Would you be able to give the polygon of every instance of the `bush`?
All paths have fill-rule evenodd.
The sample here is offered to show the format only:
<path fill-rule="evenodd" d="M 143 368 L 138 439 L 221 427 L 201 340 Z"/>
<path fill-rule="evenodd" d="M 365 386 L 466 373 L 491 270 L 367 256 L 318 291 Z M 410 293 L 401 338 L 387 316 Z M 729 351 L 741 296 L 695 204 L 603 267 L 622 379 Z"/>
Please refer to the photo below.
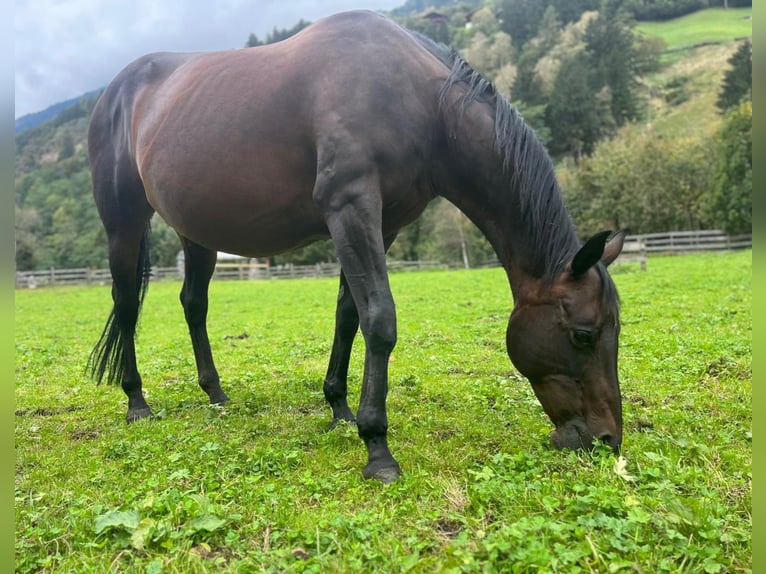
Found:
<path fill-rule="evenodd" d="M 630 8 L 636 20 L 643 21 L 661 21 L 673 19 L 684 15 L 710 7 L 710 0 L 659 0 L 657 1 L 647 0 L 633 3 Z"/>
<path fill-rule="evenodd" d="M 561 185 L 580 235 L 589 235 L 603 229 L 629 227 L 632 233 L 643 233 L 706 228 L 710 226 L 709 213 L 703 209 L 703 198 L 710 193 L 712 172 L 710 159 L 714 151 L 704 138 L 665 138 L 650 128 L 632 125 L 621 130 L 615 139 L 600 142 L 591 157 L 582 159 L 577 167 L 569 167 L 560 174 Z"/>

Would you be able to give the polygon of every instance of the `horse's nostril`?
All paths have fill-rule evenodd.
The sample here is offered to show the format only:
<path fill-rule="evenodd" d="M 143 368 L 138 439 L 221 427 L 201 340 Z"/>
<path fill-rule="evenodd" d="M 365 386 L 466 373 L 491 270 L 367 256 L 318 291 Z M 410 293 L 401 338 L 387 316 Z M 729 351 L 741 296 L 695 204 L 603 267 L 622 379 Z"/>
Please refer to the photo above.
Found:
<path fill-rule="evenodd" d="M 609 433 L 601 433 L 598 438 L 604 443 L 612 448 L 615 453 L 618 452 L 620 446 L 619 441 L 615 436 Z"/>

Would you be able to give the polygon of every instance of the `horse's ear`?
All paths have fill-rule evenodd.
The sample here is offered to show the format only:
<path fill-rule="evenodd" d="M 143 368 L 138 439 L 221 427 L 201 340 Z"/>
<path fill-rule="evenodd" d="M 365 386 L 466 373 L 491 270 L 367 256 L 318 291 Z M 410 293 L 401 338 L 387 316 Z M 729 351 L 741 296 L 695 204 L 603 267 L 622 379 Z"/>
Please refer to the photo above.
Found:
<path fill-rule="evenodd" d="M 581 276 L 589 269 L 601 260 L 605 252 L 605 248 L 607 237 L 612 233 L 610 229 L 599 233 L 587 240 L 574 257 L 571 264 L 571 275 L 576 278 Z"/>
<path fill-rule="evenodd" d="M 606 266 L 610 265 L 620 254 L 623 248 L 625 238 L 629 230 L 626 228 L 619 231 L 606 243 L 603 254 L 600 261 Z"/>

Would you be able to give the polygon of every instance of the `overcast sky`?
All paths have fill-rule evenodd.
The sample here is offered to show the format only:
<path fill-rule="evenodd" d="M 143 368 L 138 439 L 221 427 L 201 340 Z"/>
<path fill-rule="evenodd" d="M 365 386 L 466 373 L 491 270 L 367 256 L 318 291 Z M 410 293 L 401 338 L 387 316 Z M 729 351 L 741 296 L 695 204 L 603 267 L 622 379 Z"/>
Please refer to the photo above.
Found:
<path fill-rule="evenodd" d="M 42 110 L 53 104 L 105 86 L 124 66 L 139 56 L 154 51 L 203 51 L 243 47 L 252 32 L 262 39 L 275 27 L 290 28 L 301 18 L 312 21 L 337 12 L 353 9 L 389 10 L 403 4 L 403 0 L 62 0 L 15 0 L 15 118 Z"/>

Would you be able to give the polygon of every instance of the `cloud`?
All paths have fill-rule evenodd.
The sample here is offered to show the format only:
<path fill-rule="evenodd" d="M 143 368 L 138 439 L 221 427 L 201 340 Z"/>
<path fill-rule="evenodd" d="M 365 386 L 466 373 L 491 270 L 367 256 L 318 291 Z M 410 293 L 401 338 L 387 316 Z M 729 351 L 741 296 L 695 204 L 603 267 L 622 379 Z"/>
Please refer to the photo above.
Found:
<path fill-rule="evenodd" d="M 289 28 L 302 18 L 313 21 L 333 13 L 358 8 L 389 10 L 401 4 L 404 0 L 299 0 L 295 1 L 275 0 L 133 0 L 129 2 L 113 0 L 17 0 L 15 18 L 15 117 L 42 110 L 53 104 L 104 86 L 127 64 L 141 55 L 155 51 L 204 51 L 243 47 L 251 32 L 263 38 L 274 28 Z"/>

